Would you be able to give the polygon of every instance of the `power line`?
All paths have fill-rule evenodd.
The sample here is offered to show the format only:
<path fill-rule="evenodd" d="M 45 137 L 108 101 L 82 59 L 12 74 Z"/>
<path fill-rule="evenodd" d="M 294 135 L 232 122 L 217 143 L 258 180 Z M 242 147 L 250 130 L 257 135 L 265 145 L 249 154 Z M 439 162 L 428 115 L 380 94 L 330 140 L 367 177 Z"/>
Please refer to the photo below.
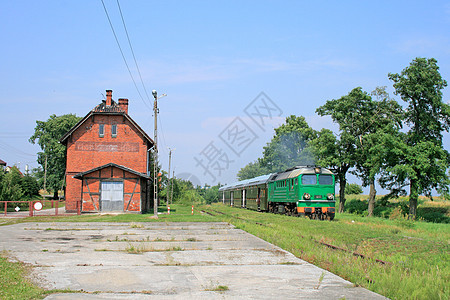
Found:
<path fill-rule="evenodd" d="M 132 74 L 123 52 L 116 34 L 110 18 L 108 13 L 107 9 L 103 0 L 101 0 L 106 15 L 110 25 L 112 31 L 119 49 L 125 64 L 128 70 L 130 76 L 139 95 L 141 99 L 145 106 L 149 109 L 151 109 L 145 101 L 142 96 L 138 88 L 135 80 Z"/>
<path fill-rule="evenodd" d="M 4 142 L 0 141 L 0 148 L 5 150 L 9 152 L 14 152 L 15 155 L 23 157 L 27 157 L 27 158 L 31 157 L 35 157 L 38 155 L 34 154 L 31 154 L 23 151 Z"/>
<path fill-rule="evenodd" d="M 117 0 L 117 3 L 121 17 L 124 28 L 127 38 L 129 44 L 133 57 L 141 82 L 142 86 L 147 97 L 147 99 L 151 104 L 151 101 L 148 94 L 144 84 L 140 70 L 140 69 L 138 66 L 136 58 L 134 52 L 125 23 L 121 8 L 119 2 L 119 0 Z"/>

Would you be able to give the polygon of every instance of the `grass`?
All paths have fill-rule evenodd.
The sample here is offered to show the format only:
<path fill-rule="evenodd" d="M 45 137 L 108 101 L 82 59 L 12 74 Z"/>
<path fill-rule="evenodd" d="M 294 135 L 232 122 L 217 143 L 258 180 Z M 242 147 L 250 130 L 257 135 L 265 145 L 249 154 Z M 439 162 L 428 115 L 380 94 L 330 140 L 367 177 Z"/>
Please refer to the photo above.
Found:
<path fill-rule="evenodd" d="M 217 205 L 208 208 L 211 213 L 218 211 L 225 214 L 225 220 L 244 230 L 279 246 L 284 249 L 305 260 L 330 271 L 354 283 L 393 299 L 450 299 L 450 291 L 448 284 L 450 277 L 450 248 L 449 244 L 450 236 L 449 225 L 407 221 L 390 220 L 379 218 L 365 218 L 349 214 L 338 214 L 334 222 L 327 222 L 256 212 Z M 337 250 L 327 247 L 324 243 L 332 245 L 344 250 Z M 386 262 L 386 264 L 378 263 L 376 259 Z M 352 253 L 364 255 L 365 259 Z"/>
<path fill-rule="evenodd" d="M 39 296 L 43 294 L 43 290 L 30 282 L 26 277 L 29 272 L 29 267 L 21 263 L 17 262 L 11 262 L 6 259 L 7 253 L 3 252 L 0 257 L 0 299 L 31 299 L 41 297 Z"/>
<path fill-rule="evenodd" d="M 338 275 L 352 282 L 356 285 L 364 287 L 392 299 L 450 299 L 450 289 L 447 284 L 450 280 L 450 224 L 440 224 L 406 220 L 402 219 L 392 220 L 381 218 L 370 218 L 349 214 L 338 214 L 333 222 L 319 221 L 251 211 L 215 204 L 211 206 L 195 207 L 194 215 L 191 215 L 191 206 L 171 205 L 171 215 L 164 214 L 155 219 L 149 214 L 137 215 L 133 214 L 115 215 L 86 215 L 67 217 L 37 217 L 8 220 L 0 226 L 22 222 L 129 222 L 131 228 L 145 229 L 141 222 L 228 222 L 240 228 L 280 247 L 307 261 Z M 19 278 L 29 284 L 19 284 L 25 291 L 19 294 L 21 299 L 36 298 L 53 291 L 44 291 L 34 286 L 25 279 L 27 268 L 16 263 L 9 262 L 3 258 L 1 262 L 2 285 L 0 289 L 0 299 L 10 299 L 8 291 L 15 291 Z M 129 253 L 151 251 L 142 244 L 129 247 Z M 175 248 L 160 251 L 183 251 Z M 322 275 L 318 280 L 318 288 L 323 280 Z M 3 269 L 20 273 L 15 275 L 10 271 L 3 272 Z M 200 208 L 211 214 L 200 213 Z M 335 249 L 326 246 L 325 244 L 335 246 Z M 376 259 L 385 263 L 377 262 Z"/>

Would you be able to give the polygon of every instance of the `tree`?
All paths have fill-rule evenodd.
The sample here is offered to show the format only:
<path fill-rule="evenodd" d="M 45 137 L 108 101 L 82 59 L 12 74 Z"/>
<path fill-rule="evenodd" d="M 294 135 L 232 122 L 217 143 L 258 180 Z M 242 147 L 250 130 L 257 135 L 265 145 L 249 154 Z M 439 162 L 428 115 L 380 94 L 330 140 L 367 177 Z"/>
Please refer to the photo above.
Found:
<path fill-rule="evenodd" d="M 7 174 L 3 169 L 0 168 L 0 200 L 5 201 L 20 201 L 24 194 L 23 190 L 21 186 L 21 175 L 17 167 L 12 167 Z"/>
<path fill-rule="evenodd" d="M 39 186 L 36 178 L 32 176 L 28 175 L 26 175 L 21 178 L 21 186 L 23 190 L 24 194 L 27 198 L 30 198 L 34 196 L 38 196 L 39 194 Z"/>
<path fill-rule="evenodd" d="M 340 201 L 339 212 L 343 212 L 345 205 L 345 195 L 346 175 L 350 168 L 355 167 L 357 145 L 359 138 L 365 133 L 365 129 L 364 119 L 370 117 L 371 97 L 368 93 L 363 91 L 361 87 L 356 87 L 348 94 L 338 99 L 328 100 L 325 105 L 319 107 L 316 111 L 320 116 L 330 115 L 334 121 L 339 125 L 340 134 L 338 139 L 329 131 L 323 129 L 319 135 L 319 139 L 315 144 L 315 148 L 318 154 L 319 161 L 337 173 L 340 186 Z M 321 147 L 327 147 L 330 149 L 321 149 Z M 324 144 L 320 145 L 323 139 Z"/>
<path fill-rule="evenodd" d="M 310 127 L 303 116 L 296 116 L 292 115 L 286 118 L 286 123 L 275 129 L 275 135 L 269 143 L 264 147 L 262 159 L 259 160 L 260 167 L 270 172 L 274 172 L 281 171 L 294 166 L 299 165 L 314 164 L 314 157 L 311 149 L 309 146 L 309 142 L 317 137 L 317 132 Z"/>
<path fill-rule="evenodd" d="M 442 135 L 444 131 L 448 132 L 450 125 L 450 106 L 442 101 L 442 91 L 448 83 L 441 77 L 436 59 L 416 58 L 400 73 L 389 73 L 387 77 L 394 82 L 395 94 L 400 96 L 402 100 L 408 105 L 404 111 L 404 119 L 409 131 L 405 134 L 400 134 L 390 141 L 397 148 L 392 151 L 391 158 L 396 160 L 397 164 L 390 163 L 385 173 L 384 183 L 388 187 L 400 188 L 405 185 L 409 185 L 409 217 L 414 219 L 416 215 L 418 196 L 424 194 L 430 197 L 433 189 L 437 189 L 442 193 L 448 196 L 450 180 L 446 173 L 450 165 L 450 154 L 443 148 Z"/>
<path fill-rule="evenodd" d="M 266 168 L 262 167 L 259 160 L 254 161 L 256 162 L 252 162 L 248 164 L 242 168 L 238 171 L 237 176 L 238 180 L 243 180 L 252 178 L 270 173 Z"/>
<path fill-rule="evenodd" d="M 363 193 L 362 187 L 359 185 L 355 183 L 351 183 L 346 185 L 345 192 L 348 195 L 358 195 Z"/>
<path fill-rule="evenodd" d="M 312 146 L 319 165 L 329 168 L 335 173 L 340 186 L 339 195 L 339 212 L 343 212 L 345 205 L 345 197 L 346 175 L 350 168 L 354 165 L 354 161 L 353 157 L 354 153 L 353 144 L 354 138 L 344 133 L 337 138 L 331 130 L 327 129 L 323 129 L 318 133 L 318 137 L 314 140 L 310 142 Z"/>
<path fill-rule="evenodd" d="M 343 211 L 345 203 L 345 196 L 346 174 L 351 168 L 356 167 L 352 172 L 362 179 L 363 186 L 370 186 L 369 201 L 369 217 L 373 212 L 376 194 L 375 185 L 375 177 L 380 171 L 383 159 L 382 153 L 377 152 L 380 138 L 401 122 L 400 106 L 394 101 L 389 98 L 384 88 L 377 88 L 372 94 L 376 96 L 379 101 L 374 101 L 370 95 L 357 86 L 348 95 L 328 101 L 315 111 L 320 115 L 330 115 L 339 126 L 340 134 L 338 139 L 332 139 L 329 132 L 323 131 L 325 142 L 317 144 L 315 149 L 319 151 L 319 160 L 323 162 L 337 173 L 340 185 L 340 203 L 339 212 Z M 330 147 L 329 150 L 321 150 L 320 147 Z"/>
<path fill-rule="evenodd" d="M 395 100 L 391 99 L 386 91 L 386 87 L 378 87 L 370 94 L 376 97 L 377 101 L 370 99 L 364 102 L 364 106 L 360 109 L 366 113 L 362 114 L 359 126 L 359 142 L 356 143 L 355 162 L 355 170 L 350 171 L 359 177 L 362 181 L 363 186 L 369 186 L 368 213 L 368 217 L 372 216 L 375 206 L 376 189 L 375 188 L 375 176 L 380 173 L 384 161 L 388 159 L 382 146 L 383 142 L 387 135 L 395 134 L 401 128 L 402 116 L 401 106 Z"/>
<path fill-rule="evenodd" d="M 46 187 L 54 191 L 54 199 L 58 199 L 58 190 L 62 188 L 63 185 L 66 165 L 65 154 L 65 147 L 61 144 L 59 142 L 63 135 L 69 131 L 81 118 L 73 114 L 69 114 L 58 116 L 52 114 L 47 121 L 36 121 L 35 133 L 30 137 L 29 141 L 33 144 L 37 143 L 43 151 L 38 153 L 38 162 L 46 172 Z"/>

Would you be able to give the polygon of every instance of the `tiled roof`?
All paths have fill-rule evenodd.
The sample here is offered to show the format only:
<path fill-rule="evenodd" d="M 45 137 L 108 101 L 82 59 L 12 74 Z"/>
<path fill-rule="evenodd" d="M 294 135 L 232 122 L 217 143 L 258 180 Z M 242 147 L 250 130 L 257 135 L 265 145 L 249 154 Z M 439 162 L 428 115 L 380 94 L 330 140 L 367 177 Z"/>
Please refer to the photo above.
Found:
<path fill-rule="evenodd" d="M 103 100 L 102 103 L 101 103 L 95 107 L 92 111 L 95 112 L 114 113 L 125 113 L 123 109 L 113 100 L 111 100 L 111 106 L 107 106 L 105 100 Z"/>
<path fill-rule="evenodd" d="M 81 120 L 74 126 L 60 139 L 60 143 L 64 144 L 71 134 L 83 124 L 91 115 L 100 114 L 110 114 L 115 115 L 117 114 L 122 115 L 139 131 L 150 145 L 153 146 L 154 142 L 147 134 L 128 114 L 123 111 L 117 103 L 112 100 L 112 105 L 107 107 L 105 101 L 103 101 L 93 109 Z"/>
<path fill-rule="evenodd" d="M 0 159 L 0 165 L 2 165 L 6 166 L 8 164 L 6 162 Z"/>

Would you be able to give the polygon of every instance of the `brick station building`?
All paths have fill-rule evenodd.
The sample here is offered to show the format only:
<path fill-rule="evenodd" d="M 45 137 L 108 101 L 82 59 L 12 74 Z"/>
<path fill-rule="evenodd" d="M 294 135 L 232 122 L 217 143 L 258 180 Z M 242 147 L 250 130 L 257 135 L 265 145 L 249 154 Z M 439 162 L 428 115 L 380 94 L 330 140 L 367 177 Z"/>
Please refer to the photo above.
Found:
<path fill-rule="evenodd" d="M 64 135 L 60 141 L 66 148 L 66 182 L 65 195 L 67 212 L 132 212 L 141 213 L 151 207 L 150 203 L 149 180 L 148 174 L 149 151 L 155 143 L 128 114 L 128 99 L 119 99 L 117 104 L 112 98 L 112 90 L 106 90 L 106 98 Z"/>

